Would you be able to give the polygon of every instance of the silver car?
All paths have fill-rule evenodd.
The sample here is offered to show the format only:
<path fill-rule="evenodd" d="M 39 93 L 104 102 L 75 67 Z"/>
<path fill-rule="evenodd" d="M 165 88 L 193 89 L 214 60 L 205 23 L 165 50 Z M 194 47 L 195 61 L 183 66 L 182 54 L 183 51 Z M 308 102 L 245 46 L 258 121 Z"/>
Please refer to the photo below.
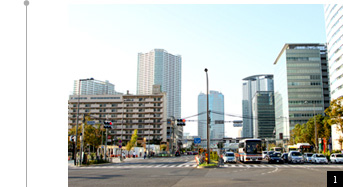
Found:
<path fill-rule="evenodd" d="M 321 163 L 328 164 L 328 161 L 326 157 L 322 154 L 313 154 L 312 157 L 312 163 Z"/>
<path fill-rule="evenodd" d="M 224 163 L 225 163 L 229 162 L 236 163 L 236 159 L 234 153 L 232 152 L 225 152 L 223 155 L 223 159 Z"/>
<path fill-rule="evenodd" d="M 312 157 L 313 153 L 304 153 L 303 156 L 304 162 L 311 163 L 312 163 Z"/>
<path fill-rule="evenodd" d="M 339 154 L 335 153 L 331 155 L 330 158 L 330 162 L 333 163 L 343 163 L 343 154 Z"/>
<path fill-rule="evenodd" d="M 297 163 L 304 164 L 304 160 L 301 153 L 298 151 L 290 151 L 288 155 L 288 163 Z"/>

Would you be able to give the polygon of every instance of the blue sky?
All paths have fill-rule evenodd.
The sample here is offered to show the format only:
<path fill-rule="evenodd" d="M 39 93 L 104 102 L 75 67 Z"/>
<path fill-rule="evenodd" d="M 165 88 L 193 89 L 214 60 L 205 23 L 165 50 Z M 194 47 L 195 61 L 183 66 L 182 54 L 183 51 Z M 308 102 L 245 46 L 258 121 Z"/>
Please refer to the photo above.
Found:
<path fill-rule="evenodd" d="M 206 79 L 204 68 L 208 68 L 210 89 L 222 92 L 225 98 L 225 113 L 241 115 L 242 85 L 242 79 L 255 74 L 274 73 L 273 63 L 285 43 L 326 43 L 323 5 L 200 5 L 81 5 L 70 5 L 68 10 L 69 28 L 73 31 L 70 40 L 72 49 L 78 63 L 87 64 L 86 66 L 80 67 L 82 70 L 70 79 L 69 93 L 72 89 L 72 80 L 81 78 L 92 77 L 101 80 L 108 80 L 116 85 L 116 90 L 123 92 L 136 92 L 137 52 L 148 52 L 155 48 L 162 48 L 173 54 L 180 54 L 182 58 L 182 118 L 197 114 L 197 97 L 199 93 L 206 91 Z M 197 123 L 190 121 L 183 130 L 193 135 L 197 134 Z M 227 136 L 236 136 L 236 130 L 228 123 L 225 130 Z M 227 121 L 240 119 L 225 117 Z"/>

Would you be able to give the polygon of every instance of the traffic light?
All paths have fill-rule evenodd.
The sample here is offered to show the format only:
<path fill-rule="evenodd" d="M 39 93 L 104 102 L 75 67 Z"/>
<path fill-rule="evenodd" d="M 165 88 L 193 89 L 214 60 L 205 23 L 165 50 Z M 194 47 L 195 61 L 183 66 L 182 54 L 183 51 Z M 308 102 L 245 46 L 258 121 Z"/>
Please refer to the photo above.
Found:
<path fill-rule="evenodd" d="M 185 126 L 185 121 L 187 120 L 183 119 L 177 119 L 177 126 Z"/>
<path fill-rule="evenodd" d="M 112 122 L 110 121 L 104 121 L 104 128 L 112 128 Z"/>

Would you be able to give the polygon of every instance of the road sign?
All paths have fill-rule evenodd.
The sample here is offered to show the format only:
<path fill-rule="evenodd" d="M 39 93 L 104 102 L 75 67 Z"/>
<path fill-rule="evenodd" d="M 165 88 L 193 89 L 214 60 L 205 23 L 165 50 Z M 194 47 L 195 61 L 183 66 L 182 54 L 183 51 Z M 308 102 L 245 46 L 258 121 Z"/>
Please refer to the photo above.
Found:
<path fill-rule="evenodd" d="M 90 125 L 95 125 L 95 121 L 87 121 L 87 124 Z"/>
<path fill-rule="evenodd" d="M 194 144 L 200 144 L 201 142 L 201 138 L 194 138 Z"/>
<path fill-rule="evenodd" d="M 235 123 L 234 122 L 233 127 L 242 127 L 242 124 Z"/>

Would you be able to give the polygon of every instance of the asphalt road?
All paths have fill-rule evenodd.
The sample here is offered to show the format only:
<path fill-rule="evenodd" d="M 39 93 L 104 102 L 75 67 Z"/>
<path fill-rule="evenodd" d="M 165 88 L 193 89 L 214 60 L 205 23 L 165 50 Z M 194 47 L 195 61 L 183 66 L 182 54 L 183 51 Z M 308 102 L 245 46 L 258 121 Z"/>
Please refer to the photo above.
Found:
<path fill-rule="evenodd" d="M 227 164 L 226 167 L 207 169 L 196 169 L 192 163 L 194 157 L 188 156 L 188 157 L 164 159 L 150 159 L 148 160 L 138 159 L 119 164 L 107 164 L 95 167 L 68 167 L 69 174 L 68 179 L 69 186 L 265 186 L 326 186 L 327 181 L 326 179 L 327 171 L 343 171 L 343 165 L 312 165 L 308 164 L 302 165 L 294 165 L 282 164 L 278 165 L 254 164 Z M 178 166 L 186 166 L 184 167 L 176 167 Z M 170 166 L 175 165 L 175 167 Z"/>

